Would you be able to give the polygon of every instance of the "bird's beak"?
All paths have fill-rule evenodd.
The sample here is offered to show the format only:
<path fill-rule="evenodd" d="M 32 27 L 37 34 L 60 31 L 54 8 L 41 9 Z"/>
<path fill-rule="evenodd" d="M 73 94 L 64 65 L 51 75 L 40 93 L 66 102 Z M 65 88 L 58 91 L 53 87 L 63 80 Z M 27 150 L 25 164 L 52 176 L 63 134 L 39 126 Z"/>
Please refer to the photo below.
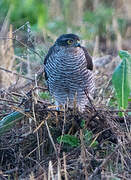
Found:
<path fill-rule="evenodd" d="M 75 47 L 81 47 L 80 43 L 77 42 L 75 45 Z"/>

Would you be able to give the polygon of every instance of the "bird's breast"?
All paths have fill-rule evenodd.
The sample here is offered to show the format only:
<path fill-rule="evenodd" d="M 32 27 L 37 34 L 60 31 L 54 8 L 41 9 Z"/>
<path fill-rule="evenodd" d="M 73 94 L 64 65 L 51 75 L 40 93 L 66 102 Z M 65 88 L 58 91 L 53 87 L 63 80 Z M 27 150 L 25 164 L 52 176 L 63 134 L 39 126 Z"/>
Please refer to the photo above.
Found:
<path fill-rule="evenodd" d="M 69 49 L 64 49 L 55 54 L 50 56 L 47 63 L 46 64 L 45 68 L 48 78 L 48 83 L 50 92 L 56 97 L 64 97 L 65 94 L 70 94 L 70 96 L 73 96 L 75 92 L 77 92 L 83 97 L 82 93 L 85 96 L 83 89 L 86 89 L 88 86 L 92 88 L 90 84 L 92 84 L 92 73 L 91 71 L 87 69 L 87 64 L 84 52 L 80 49 L 82 48 L 71 48 Z"/>
<path fill-rule="evenodd" d="M 58 79 L 65 78 L 72 78 L 70 79 L 77 78 L 77 80 L 80 75 L 80 78 L 83 74 L 83 77 L 86 72 L 87 72 L 87 64 L 83 50 L 80 50 L 82 49 L 78 47 L 76 48 L 70 48 L 64 49 L 55 54 L 49 58 L 48 63 L 46 65 L 46 69 L 47 73 L 50 77 L 54 77 Z"/>
<path fill-rule="evenodd" d="M 56 57 L 56 63 L 59 70 L 63 70 L 68 72 L 70 72 L 68 71 L 73 72 L 81 67 L 85 68 L 83 67 L 86 66 L 86 61 L 85 56 L 83 52 L 84 51 L 80 51 L 82 50 L 78 47 L 79 48 L 74 48 L 64 49 L 64 50 L 59 52 Z"/>

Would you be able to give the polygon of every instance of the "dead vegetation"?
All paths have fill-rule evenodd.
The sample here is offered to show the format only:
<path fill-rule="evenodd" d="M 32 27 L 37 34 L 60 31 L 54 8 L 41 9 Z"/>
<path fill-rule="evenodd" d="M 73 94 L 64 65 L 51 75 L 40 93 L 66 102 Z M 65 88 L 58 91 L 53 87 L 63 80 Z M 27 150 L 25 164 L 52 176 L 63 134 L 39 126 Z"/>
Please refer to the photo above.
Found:
<path fill-rule="evenodd" d="M 30 92 L 27 96 L 27 101 L 22 105 L 31 108 L 30 111 L 25 113 L 25 117 L 20 122 L 16 123 L 15 127 L 10 131 L 0 137 L 0 145 L 1 179 L 8 179 L 9 176 L 12 179 L 82 179 L 111 179 L 116 178 L 125 180 L 130 179 L 130 139 L 129 128 L 130 124 L 130 120 L 127 115 L 123 118 L 118 117 L 117 112 L 109 110 L 96 109 L 95 107 L 91 108 L 87 107 L 86 111 L 82 114 L 76 111 L 70 110 L 58 113 L 54 110 L 49 109 L 47 103 L 43 101 L 35 103 L 35 99 L 29 96 Z M 21 95 L 11 91 L 10 96 L 4 93 L 0 96 L 11 101 L 0 106 L 7 113 L 11 113 L 10 109 L 18 108 L 15 104 L 20 102 Z M 80 141 L 80 145 L 74 148 L 68 145 L 58 143 L 57 138 L 63 134 L 75 135 Z M 98 144 L 94 149 L 91 145 L 87 146 L 84 139 L 84 130 L 86 129 L 93 132 L 92 142 L 97 140 Z M 85 124 L 84 128 L 81 127 L 82 120 L 85 120 Z M 16 102 L 12 99 L 19 96 Z"/>
<path fill-rule="evenodd" d="M 110 81 L 113 70 L 119 62 L 120 59 L 112 57 L 107 59 L 107 64 L 101 64 L 100 67 L 96 65 L 95 74 L 96 72 L 96 97 L 91 107 L 87 107 L 84 113 L 77 112 L 77 109 L 69 109 L 58 112 L 54 109 L 48 99 L 42 99 L 39 94 L 46 90 L 40 78 L 38 81 L 36 74 L 42 74 L 42 70 L 40 68 L 40 62 L 36 61 L 39 55 L 34 56 L 29 47 L 33 47 L 27 41 L 21 56 L 16 56 L 13 49 L 18 46 L 18 44 L 14 44 L 11 39 L 4 39 L 0 42 L 4 44 L 3 50 L 9 50 L 8 53 L 3 54 L 2 45 L 0 46 L 1 63 L 3 69 L 0 70 L 0 82 L 1 86 L 0 95 L 0 119 L 14 111 L 22 111 L 25 115 L 23 119 L 17 122 L 15 126 L 11 130 L 0 136 L 0 179 L 5 180 L 20 180 L 25 179 L 29 180 L 66 179 L 64 180 L 73 179 L 104 180 L 108 179 L 113 180 L 126 180 L 131 179 L 131 155 L 130 148 L 131 144 L 130 127 L 131 119 L 128 113 L 128 109 L 123 118 L 118 117 L 118 111 L 115 105 L 113 106 L 109 105 L 110 100 L 114 97 L 114 92 Z M 58 143 L 57 137 L 67 134 L 72 135 L 78 138 L 79 142 L 78 146 L 73 147 L 65 143 Z M 85 139 L 85 130 L 94 133 L 89 144 L 88 145 Z M 12 31 L 10 27 L 9 35 L 13 40 Z M 85 123 L 84 127 L 80 126 L 83 120 Z M 98 144 L 94 147 L 92 146 L 97 140 Z M 34 58 L 35 62 L 29 61 Z M 6 76 L 10 77 L 7 80 Z M 13 84 L 11 83 L 13 79 Z"/>

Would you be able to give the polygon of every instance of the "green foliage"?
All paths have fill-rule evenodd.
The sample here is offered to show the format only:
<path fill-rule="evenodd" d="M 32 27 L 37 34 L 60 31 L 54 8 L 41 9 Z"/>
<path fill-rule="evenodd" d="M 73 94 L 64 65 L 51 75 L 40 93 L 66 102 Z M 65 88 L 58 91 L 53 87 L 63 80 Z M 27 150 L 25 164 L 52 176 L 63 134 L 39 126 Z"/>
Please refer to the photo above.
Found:
<path fill-rule="evenodd" d="M 92 148 L 96 148 L 98 144 L 98 141 L 97 141 L 93 139 L 93 135 L 92 131 L 88 131 L 87 129 L 84 129 L 85 125 L 85 120 L 82 120 L 81 122 L 81 126 L 83 129 L 83 131 L 84 141 L 86 145 L 92 147 Z"/>
<path fill-rule="evenodd" d="M 83 133 L 84 137 L 84 140 L 86 145 L 92 147 L 92 148 L 96 148 L 98 144 L 98 141 L 94 140 L 93 139 L 93 133 L 91 131 L 85 130 L 84 131 L 84 135 Z"/>
<path fill-rule="evenodd" d="M 40 93 L 39 94 L 40 98 L 44 99 L 45 100 L 50 100 L 51 97 L 50 96 L 49 92 L 42 92 Z"/>
<path fill-rule="evenodd" d="M 127 51 L 123 51 L 123 50 L 119 52 L 119 55 L 122 60 L 122 61 L 115 70 L 112 77 L 112 82 L 114 86 L 116 93 L 117 100 L 119 108 L 120 109 L 124 110 L 126 109 L 128 105 L 128 101 L 129 95 L 131 91 L 131 53 L 130 55 Z"/>
<path fill-rule="evenodd" d="M 80 125 L 82 129 L 83 128 L 85 127 L 85 120 L 82 120 Z"/>
<path fill-rule="evenodd" d="M 54 20 L 49 22 L 47 26 L 47 27 L 49 30 L 50 31 L 53 33 L 56 32 L 56 34 L 61 34 L 66 33 L 67 27 L 64 21 L 62 20 L 58 20 L 54 19 Z"/>
<path fill-rule="evenodd" d="M 21 120 L 24 116 L 24 114 L 19 112 L 14 112 L 6 116 L 1 120 L 0 121 L 0 134 L 2 134 L 9 130 L 14 126 L 17 121 Z"/>
<path fill-rule="evenodd" d="M 80 144 L 78 138 L 72 135 L 66 134 L 62 136 L 59 136 L 57 139 L 58 143 L 62 143 L 67 144 L 70 146 L 74 147 L 78 147 Z"/>
<path fill-rule="evenodd" d="M 60 136 L 57 138 L 58 143 L 63 143 L 68 145 L 72 147 L 78 147 L 80 144 L 80 140 L 76 137 L 72 135 L 64 134 L 66 135 Z M 86 146 L 89 146 L 93 148 L 96 148 L 98 144 L 98 140 L 97 142 L 94 138 L 93 140 L 93 134 L 92 132 L 85 129 L 83 129 L 83 134 L 84 144 L 85 142 Z M 85 127 L 85 122 L 86 121 L 82 120 L 81 125 L 82 129 L 83 128 Z"/>
<path fill-rule="evenodd" d="M 108 105 L 113 108 L 117 108 L 118 104 L 117 103 L 117 99 L 114 94 L 110 99 Z"/>
<path fill-rule="evenodd" d="M 26 22 L 29 21 L 32 25 L 36 25 L 35 24 L 40 28 L 44 26 L 46 26 L 48 17 L 48 11 L 47 4 L 42 0 L 21 0 L 23 1 L 15 0 L 2 0 L 0 3 L 1 14 L 5 16 L 6 16 L 7 13 L 10 7 L 11 7 L 11 10 L 10 19 L 12 23 L 15 22 L 15 26 L 19 27 L 20 26 Z"/>
<path fill-rule="evenodd" d="M 129 54 L 128 51 L 122 50 L 120 50 L 119 53 L 120 58 L 122 59 L 126 58 L 130 58 L 131 56 L 130 52 Z"/>
<path fill-rule="evenodd" d="M 86 21 L 88 25 L 87 30 L 88 28 L 88 34 L 93 36 L 97 34 L 101 34 L 104 33 L 105 35 L 106 31 L 106 26 L 107 24 L 111 24 L 113 13 L 114 9 L 109 7 L 107 7 L 103 4 L 100 3 L 98 7 L 95 11 L 96 12 L 91 11 L 87 11 L 85 14 L 84 19 L 84 21 Z"/>
<path fill-rule="evenodd" d="M 123 18 L 118 18 L 117 22 L 118 20 L 119 29 L 122 34 L 123 35 L 124 35 L 126 28 L 127 24 L 127 20 Z"/>

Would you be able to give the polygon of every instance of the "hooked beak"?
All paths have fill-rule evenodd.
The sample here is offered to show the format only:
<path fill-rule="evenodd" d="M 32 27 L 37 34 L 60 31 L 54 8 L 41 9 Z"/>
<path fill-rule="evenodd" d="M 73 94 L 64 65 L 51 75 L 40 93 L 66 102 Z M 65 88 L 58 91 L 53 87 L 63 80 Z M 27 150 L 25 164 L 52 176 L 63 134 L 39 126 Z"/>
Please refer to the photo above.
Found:
<path fill-rule="evenodd" d="M 81 47 L 80 43 L 77 42 L 75 45 L 75 47 Z"/>

